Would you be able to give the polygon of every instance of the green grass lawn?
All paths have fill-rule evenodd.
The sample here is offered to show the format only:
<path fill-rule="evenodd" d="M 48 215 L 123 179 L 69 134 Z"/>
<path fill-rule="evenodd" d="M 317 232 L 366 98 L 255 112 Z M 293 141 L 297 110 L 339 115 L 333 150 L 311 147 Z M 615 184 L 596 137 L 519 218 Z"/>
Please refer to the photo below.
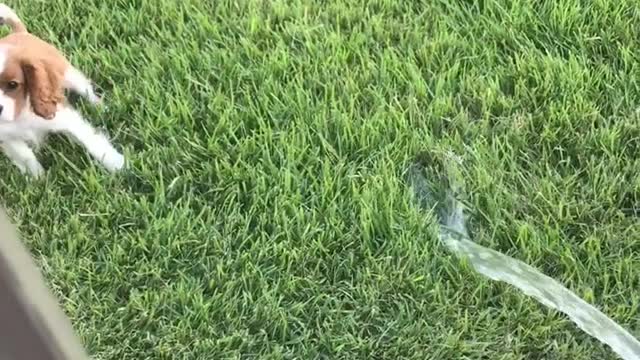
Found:
<path fill-rule="evenodd" d="M 90 352 L 99 359 L 613 359 L 611 350 L 577 329 L 568 318 L 546 308 L 509 286 L 489 281 L 447 251 L 437 238 L 432 215 L 413 203 L 405 172 L 414 163 L 449 152 L 460 158 L 468 192 L 475 241 L 529 263 L 559 281 L 640 337 L 640 41 L 640 8 L 634 0 L 496 1 L 370 1 L 58 0 L 9 2 L 35 34 L 56 44 L 106 92 L 106 110 L 82 106 L 94 125 L 106 128 L 116 146 L 127 154 L 130 169 L 112 176 L 93 163 L 83 149 L 58 135 L 38 154 L 49 174 L 39 181 L 29 180 L 1 155 L 0 196 Z"/>

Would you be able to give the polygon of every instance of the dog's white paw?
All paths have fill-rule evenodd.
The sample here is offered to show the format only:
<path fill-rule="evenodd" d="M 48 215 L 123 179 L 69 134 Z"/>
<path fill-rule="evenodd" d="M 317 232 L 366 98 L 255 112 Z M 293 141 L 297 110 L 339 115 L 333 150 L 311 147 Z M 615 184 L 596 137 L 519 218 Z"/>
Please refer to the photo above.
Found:
<path fill-rule="evenodd" d="M 121 154 L 116 151 L 106 154 L 102 157 L 101 161 L 104 167 L 111 172 L 115 172 L 120 170 L 124 168 L 125 164 L 125 157 Z"/>
<path fill-rule="evenodd" d="M 39 162 L 35 161 L 34 163 L 30 164 L 29 165 L 29 173 L 34 179 L 38 179 L 42 177 L 45 173 L 45 169 L 43 167 Z"/>
<path fill-rule="evenodd" d="M 23 163 L 21 162 L 16 162 L 15 165 L 17 166 L 21 173 L 28 175 L 34 179 L 38 179 L 45 174 L 45 170 L 41 164 L 37 160 L 33 159 L 34 160 L 29 160 Z"/>

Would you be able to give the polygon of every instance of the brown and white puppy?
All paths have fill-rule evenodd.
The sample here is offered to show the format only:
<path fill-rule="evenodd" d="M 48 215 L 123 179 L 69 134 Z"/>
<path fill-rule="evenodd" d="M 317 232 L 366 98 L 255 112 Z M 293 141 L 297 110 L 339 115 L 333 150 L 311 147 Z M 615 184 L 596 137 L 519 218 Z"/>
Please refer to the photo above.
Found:
<path fill-rule="evenodd" d="M 64 92 L 65 88 L 70 88 L 90 97 L 87 87 L 91 85 L 84 75 L 70 65 L 66 58 L 53 46 L 23 30 L 24 25 L 11 16 L 12 10 L 0 5 L 0 17 L 13 27 L 13 32 L 0 40 L 0 146 L 7 156 L 23 171 L 37 177 L 44 171 L 27 141 L 40 143 L 47 133 L 56 132 L 66 133 L 86 148 L 91 155 L 110 171 L 115 171 L 124 167 L 124 156 L 115 149 L 105 135 L 98 133 L 66 100 Z"/>
<path fill-rule="evenodd" d="M 95 105 L 101 103 L 100 97 L 96 95 L 92 83 L 80 70 L 68 63 L 67 62 L 65 70 L 64 87 L 81 95 Z M 35 38 L 36 42 L 39 39 L 29 33 L 26 26 L 12 8 L 3 3 L 0 3 L 0 25 L 8 25 L 11 29 L 11 36 L 14 38 L 13 41 L 21 41 L 22 38 Z M 51 51 L 56 52 L 58 50 L 52 47 Z M 15 34 L 22 34 L 18 36 L 12 36 Z M 44 46 L 51 46 L 45 43 Z"/>

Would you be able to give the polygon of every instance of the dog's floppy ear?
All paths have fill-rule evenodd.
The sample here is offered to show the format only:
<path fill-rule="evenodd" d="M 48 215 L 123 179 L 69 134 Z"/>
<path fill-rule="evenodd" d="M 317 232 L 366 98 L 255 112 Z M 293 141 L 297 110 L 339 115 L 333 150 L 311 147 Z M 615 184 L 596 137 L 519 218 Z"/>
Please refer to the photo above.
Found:
<path fill-rule="evenodd" d="M 62 103 L 64 99 L 63 78 L 46 59 L 30 56 L 24 56 L 21 64 L 31 105 L 35 114 L 48 120 L 53 119 L 57 111 L 58 104 Z"/>

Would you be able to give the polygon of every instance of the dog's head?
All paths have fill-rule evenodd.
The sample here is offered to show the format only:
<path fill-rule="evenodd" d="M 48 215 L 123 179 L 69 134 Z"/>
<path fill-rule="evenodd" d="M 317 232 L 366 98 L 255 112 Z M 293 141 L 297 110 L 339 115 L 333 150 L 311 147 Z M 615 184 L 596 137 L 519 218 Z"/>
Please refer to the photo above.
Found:
<path fill-rule="evenodd" d="M 64 100 L 63 75 L 56 64 L 57 59 L 53 58 L 45 53 L 24 46 L 0 45 L 0 121 L 13 121 L 17 119 L 26 111 L 32 112 L 36 115 L 46 119 L 53 119 L 58 107 Z"/>

